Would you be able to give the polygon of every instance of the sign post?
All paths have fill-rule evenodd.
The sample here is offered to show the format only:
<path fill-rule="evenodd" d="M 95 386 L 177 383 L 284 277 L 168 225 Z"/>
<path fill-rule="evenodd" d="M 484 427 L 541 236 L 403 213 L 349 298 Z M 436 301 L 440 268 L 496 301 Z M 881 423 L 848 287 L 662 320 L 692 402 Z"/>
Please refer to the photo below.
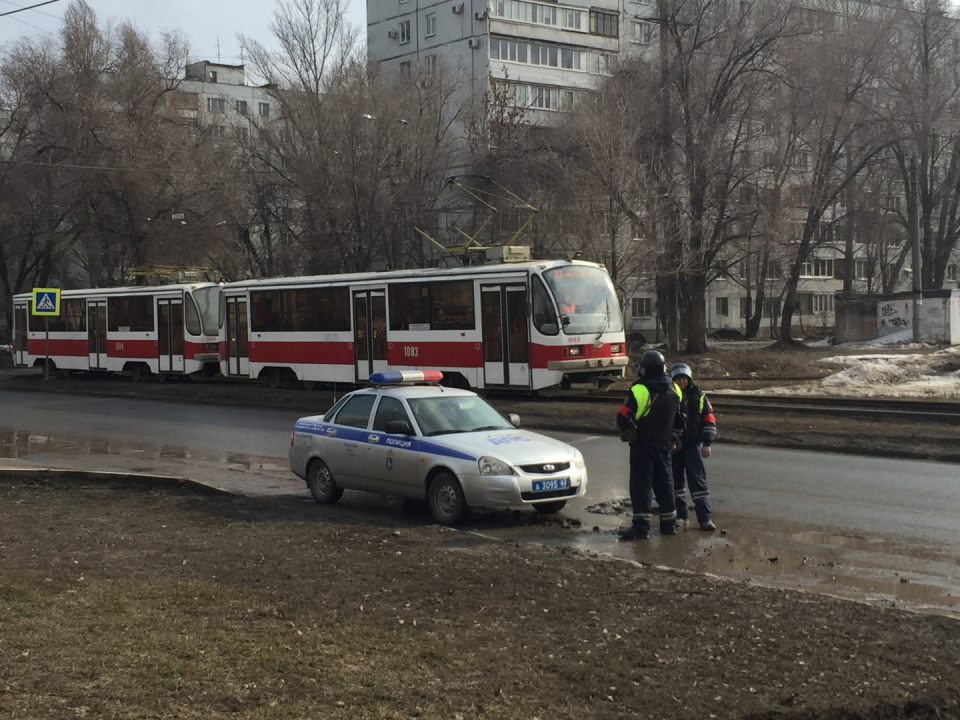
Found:
<path fill-rule="evenodd" d="M 60 288 L 33 288 L 32 293 L 32 315 L 44 317 L 45 337 L 44 379 L 49 379 L 49 316 L 60 316 Z"/>

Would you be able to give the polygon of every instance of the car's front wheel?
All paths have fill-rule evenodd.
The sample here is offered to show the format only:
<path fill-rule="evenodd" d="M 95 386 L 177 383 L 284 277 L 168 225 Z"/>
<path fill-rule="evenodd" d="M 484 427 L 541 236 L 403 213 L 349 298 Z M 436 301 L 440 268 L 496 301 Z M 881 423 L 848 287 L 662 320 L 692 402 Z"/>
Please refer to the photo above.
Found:
<path fill-rule="evenodd" d="M 316 460 L 311 464 L 308 475 L 307 485 L 312 495 L 317 502 L 328 504 L 336 503 L 341 497 L 344 490 L 336 484 L 331 471 L 324 461 Z"/>
<path fill-rule="evenodd" d="M 541 514 L 553 514 L 562 510 L 566 504 L 566 500 L 557 500 L 559 501 L 545 502 L 536 504 L 534 507 L 537 512 Z"/>
<path fill-rule="evenodd" d="M 443 525 L 456 525 L 466 517 L 469 509 L 460 485 L 456 477 L 448 472 L 439 473 L 433 480 L 428 491 L 428 503 L 432 516 L 437 523 Z"/>

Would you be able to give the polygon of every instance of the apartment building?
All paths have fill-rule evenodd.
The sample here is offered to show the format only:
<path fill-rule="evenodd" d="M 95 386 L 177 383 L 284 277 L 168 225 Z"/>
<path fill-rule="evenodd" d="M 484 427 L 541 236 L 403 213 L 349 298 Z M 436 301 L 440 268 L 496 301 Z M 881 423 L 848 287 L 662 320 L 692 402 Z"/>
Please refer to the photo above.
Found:
<path fill-rule="evenodd" d="M 597 78 L 612 73 L 621 51 L 621 0 L 597 0 L 593 2 L 540 2 L 525 0 L 367 0 L 367 43 L 369 58 L 378 60 L 387 72 L 430 72 L 440 64 L 463 77 L 465 89 L 473 98 L 482 98 L 494 82 L 512 104 L 528 109 L 528 121 L 538 124 L 550 124 L 552 114 L 571 108 L 578 94 L 596 86 Z"/>
<path fill-rule="evenodd" d="M 184 77 L 171 101 L 182 117 L 196 122 L 200 128 L 211 133 L 215 138 L 226 137 L 228 133 L 235 133 L 245 139 L 250 132 L 279 117 L 279 110 L 273 98 L 261 87 L 247 85 L 245 65 L 228 65 L 204 61 L 187 65 Z"/>

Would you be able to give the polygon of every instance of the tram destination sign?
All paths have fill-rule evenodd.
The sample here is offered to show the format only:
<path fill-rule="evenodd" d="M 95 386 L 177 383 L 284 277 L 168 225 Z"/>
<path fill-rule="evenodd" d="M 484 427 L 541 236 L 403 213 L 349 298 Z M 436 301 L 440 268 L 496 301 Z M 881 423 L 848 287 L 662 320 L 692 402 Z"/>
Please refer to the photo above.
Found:
<path fill-rule="evenodd" d="M 60 288 L 33 288 L 32 293 L 32 314 L 36 316 L 59 316 L 60 312 Z"/>

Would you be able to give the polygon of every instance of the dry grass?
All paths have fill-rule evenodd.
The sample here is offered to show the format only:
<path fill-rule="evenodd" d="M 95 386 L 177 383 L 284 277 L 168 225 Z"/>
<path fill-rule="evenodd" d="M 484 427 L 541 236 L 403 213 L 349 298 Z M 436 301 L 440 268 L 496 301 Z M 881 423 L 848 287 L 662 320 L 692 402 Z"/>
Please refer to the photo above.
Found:
<path fill-rule="evenodd" d="M 882 700 L 899 712 L 910 701 L 955 711 L 960 670 L 960 626 L 950 620 L 883 611 L 851 603 L 679 574 L 535 546 L 495 544 L 473 534 L 440 529 L 397 514 L 363 519 L 360 512 L 288 500 L 250 501 L 66 484 L 29 485 L 0 480 L 0 716 L 6 718 L 537 718 L 635 718 L 639 708 L 656 718 L 773 717 L 783 708 L 806 709 L 805 718 L 839 718 L 841 710 L 863 712 L 865 718 L 902 717 L 876 709 Z M 903 663 L 903 638 L 909 637 L 911 662 Z"/>

